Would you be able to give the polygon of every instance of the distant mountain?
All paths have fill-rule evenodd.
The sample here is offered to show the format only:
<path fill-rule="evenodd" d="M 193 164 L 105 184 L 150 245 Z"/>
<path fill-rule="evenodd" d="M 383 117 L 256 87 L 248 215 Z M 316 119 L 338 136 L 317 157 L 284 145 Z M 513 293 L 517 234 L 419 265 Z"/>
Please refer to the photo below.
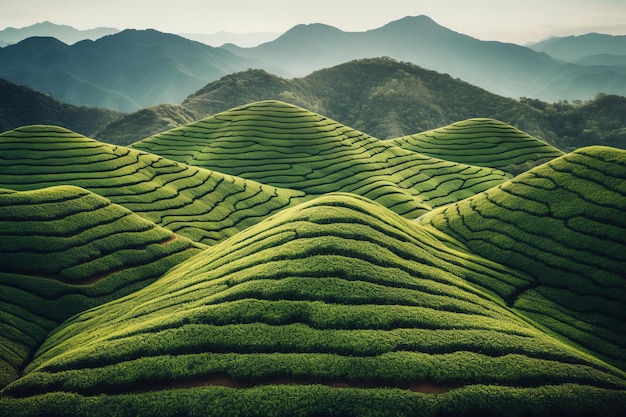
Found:
<path fill-rule="evenodd" d="M 120 119 L 124 114 L 104 108 L 86 107 L 80 107 L 60 102 L 49 96 L 23 86 L 19 86 L 0 78 L 0 133 L 9 130 L 22 126 L 34 124 L 47 124 L 64 126 L 70 129 L 85 135 L 92 135 L 114 121 Z"/>
<path fill-rule="evenodd" d="M 119 33 L 101 38 L 95 41 L 86 40 L 69 46 L 56 39 L 48 37 L 29 38 L 17 44 L 0 49 L 0 76 L 14 83 L 27 85 L 37 90 L 48 93 L 57 99 L 71 104 L 106 107 L 122 111 L 131 111 L 161 103 L 177 103 L 184 99 L 189 93 L 222 76 L 251 66 L 250 61 L 234 55 L 224 50 L 215 48 L 174 35 L 162 33 L 154 30 L 126 30 Z"/>
<path fill-rule="evenodd" d="M 79 30 L 73 27 L 65 25 L 59 25 L 46 21 L 26 27 L 20 28 L 9 27 L 0 31 L 0 42 L 4 42 L 0 46 L 17 43 L 25 39 L 32 37 L 53 37 L 65 43 L 70 45 L 80 41 L 88 39 L 95 40 L 107 35 L 118 33 L 119 29 L 102 27 L 86 30 Z"/>
<path fill-rule="evenodd" d="M 230 43 L 242 47 L 253 47 L 274 40 L 282 34 L 278 32 L 263 32 L 237 33 L 221 31 L 213 34 L 191 33 L 179 33 L 180 36 L 212 46 L 217 47 Z"/>
<path fill-rule="evenodd" d="M 626 54 L 621 55 L 607 54 L 599 54 L 597 55 L 589 55 L 579 59 L 574 62 L 580 65 L 587 65 L 620 66 L 626 66 Z"/>
<path fill-rule="evenodd" d="M 426 68 L 451 75 L 500 95 L 511 97 L 532 97 L 552 102 L 564 99 L 590 99 L 600 92 L 626 95 L 626 69 L 589 68 L 571 64 L 567 65 L 549 56 L 521 46 L 507 43 L 482 41 L 453 31 L 439 25 L 427 16 L 405 17 L 379 28 L 363 32 L 345 32 L 328 25 L 316 24 L 296 26 L 277 39 L 254 48 L 242 48 L 226 44 L 223 48 L 242 56 L 264 61 L 264 69 L 285 76 L 303 76 L 315 70 L 339 64 L 354 59 L 388 56 L 397 60 L 411 62 Z"/>
<path fill-rule="evenodd" d="M 547 53 L 554 58 L 568 62 L 577 62 L 586 57 L 603 54 L 614 55 L 626 55 L 626 35 L 613 35 L 593 33 L 583 35 L 560 37 L 552 37 L 528 46 L 535 51 Z"/>

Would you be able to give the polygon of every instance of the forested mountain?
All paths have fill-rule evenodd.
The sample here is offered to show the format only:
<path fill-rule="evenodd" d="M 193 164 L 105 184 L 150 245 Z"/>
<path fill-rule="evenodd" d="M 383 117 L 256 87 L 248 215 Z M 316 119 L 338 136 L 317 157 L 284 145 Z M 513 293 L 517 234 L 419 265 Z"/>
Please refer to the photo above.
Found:
<path fill-rule="evenodd" d="M 60 102 L 47 95 L 41 93 L 24 86 L 19 86 L 0 78 L 0 132 L 31 124 L 48 124 L 64 126 L 70 129 L 85 135 L 92 135 L 99 131 L 109 124 L 121 118 L 123 114 L 106 108 L 86 107 L 80 107 Z"/>
<path fill-rule="evenodd" d="M 561 102 L 552 104 L 533 99 L 514 100 L 496 95 L 457 79 L 407 63 L 396 62 L 390 59 L 379 58 L 354 61 L 318 71 L 302 78 L 285 79 L 260 70 L 251 70 L 229 75 L 207 85 L 190 96 L 179 106 L 159 106 L 134 113 L 112 123 L 96 134 L 99 139 L 115 143 L 128 144 L 176 126 L 253 101 L 277 99 L 298 105 L 327 116 L 381 139 L 399 137 L 441 127 L 461 120 L 478 117 L 486 117 L 501 120 L 542 139 L 563 150 L 569 150 L 582 146 L 595 144 L 626 148 L 626 98 L 601 94 L 593 101 L 571 103 Z"/>

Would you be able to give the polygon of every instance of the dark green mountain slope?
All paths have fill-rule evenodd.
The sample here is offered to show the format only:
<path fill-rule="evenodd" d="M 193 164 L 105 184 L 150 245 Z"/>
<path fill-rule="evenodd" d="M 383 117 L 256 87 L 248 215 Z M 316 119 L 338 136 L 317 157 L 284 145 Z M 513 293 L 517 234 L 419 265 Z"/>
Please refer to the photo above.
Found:
<path fill-rule="evenodd" d="M 505 123 L 493 119 L 475 118 L 454 123 L 444 127 L 421 133 L 390 140 L 394 145 L 420 153 L 442 159 L 473 165 L 497 168 L 512 174 L 518 174 L 543 163 L 562 155 L 561 151 L 530 135 Z"/>
<path fill-rule="evenodd" d="M 0 49 L 0 76 L 14 83 L 26 85 L 40 91 L 49 93 L 58 100 L 77 105 L 100 106 L 122 111 L 133 111 L 141 108 L 163 103 L 178 103 L 189 94 L 207 83 L 227 74 L 250 67 L 249 61 L 225 51 L 180 37 L 151 30 L 126 30 L 110 36 L 106 36 L 95 41 L 85 40 L 69 46 L 53 38 L 29 38 L 17 44 Z"/>
<path fill-rule="evenodd" d="M 26 87 L 16 85 L 0 78 L 0 133 L 26 125 L 39 124 L 59 125 L 88 136 L 93 135 L 111 123 L 123 117 L 122 113 L 102 108 L 78 107 L 60 102 L 47 95 L 38 92 Z"/>
<path fill-rule="evenodd" d="M 40 190 L 19 192 L 0 189 L 0 327 L 1 331 L 0 368 L 0 388 L 16 379 L 50 331 L 74 314 L 131 293 L 148 285 L 175 265 L 200 252 L 204 246 L 172 233 L 101 197 L 77 187 L 59 186 Z"/>
<path fill-rule="evenodd" d="M 563 156 L 525 173 L 502 185 L 460 202 L 432 212 L 422 218 L 421 223 L 435 228 L 459 240 L 474 253 L 525 273 L 533 279 L 530 283 L 519 286 L 506 303 L 562 337 L 568 338 L 606 361 L 626 370 L 626 335 L 624 331 L 626 290 L 626 158 L 626 151 L 601 147 L 588 147 Z"/>
<path fill-rule="evenodd" d="M 618 415 L 624 408 L 626 384 L 623 374 L 547 335 L 508 310 L 495 294 L 482 290 L 470 280 L 499 282 L 504 293 L 530 277 L 448 245 L 414 224 L 365 199 L 343 194 L 326 196 L 282 212 L 184 262 L 155 283 L 127 297 L 77 315 L 56 330 L 37 353 L 23 377 L 6 387 L 0 400 L 0 413 L 16 415 L 65 415 L 68 409 L 95 416 L 120 413 L 138 415 L 348 415 L 393 416 L 483 415 L 538 416 Z"/>
<path fill-rule="evenodd" d="M 377 139 L 320 115 L 296 106 L 277 101 L 262 101 L 235 108 L 135 143 L 133 147 L 191 165 L 210 169 L 284 188 L 299 190 L 311 196 L 340 191 L 349 192 L 367 197 L 406 217 L 414 218 L 433 208 L 468 197 L 498 184 L 509 178 L 504 172 L 440 160 L 415 153 Z"/>
<path fill-rule="evenodd" d="M 158 156 L 99 142 L 62 128 L 51 126 L 29 126 L 0 134 L 0 188 L 19 190 L 30 190 L 56 185 L 73 185 L 85 188 L 129 209 L 147 219 L 195 241 L 210 244 L 220 241 L 257 222 L 268 215 L 292 204 L 293 199 L 304 195 L 300 192 L 280 189 L 248 180 L 181 164 Z"/>

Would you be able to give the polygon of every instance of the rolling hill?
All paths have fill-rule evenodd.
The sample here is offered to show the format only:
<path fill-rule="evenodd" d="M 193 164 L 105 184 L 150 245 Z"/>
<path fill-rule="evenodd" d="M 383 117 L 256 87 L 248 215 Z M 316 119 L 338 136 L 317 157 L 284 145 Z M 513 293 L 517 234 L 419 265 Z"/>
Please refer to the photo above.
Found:
<path fill-rule="evenodd" d="M 274 187 L 256 182 L 175 162 L 155 155 L 99 142 L 62 128 L 51 126 L 28 126 L 0 134 L 0 187 L 21 191 L 37 189 L 57 185 L 72 185 L 84 188 L 128 209 L 148 220 L 198 242 L 211 244 L 224 239 L 246 228 L 272 213 L 293 204 L 303 193 L 291 190 L 280 190 Z"/>
<path fill-rule="evenodd" d="M 353 193 L 367 197 L 404 216 L 414 218 L 435 207 L 459 200 L 485 190 L 509 178 L 504 172 L 445 161 L 408 151 L 345 126 L 335 121 L 297 106 L 278 101 L 261 101 L 238 107 L 135 143 L 132 147 L 190 165 L 201 167 L 272 185 L 276 187 L 298 190 L 312 196 L 339 191 Z"/>
<path fill-rule="evenodd" d="M 515 175 L 562 155 L 561 151 L 546 143 L 508 124 L 493 119 L 473 118 L 429 131 L 392 140 L 390 142 L 404 149 L 408 149 L 425 155 L 466 164 L 496 168 Z"/>
<path fill-rule="evenodd" d="M 532 276 L 532 282 L 521 286 L 507 303 L 560 336 L 568 338 L 604 360 L 626 370 L 626 337 L 624 333 L 626 289 L 626 232 L 626 151 L 600 147 L 591 147 L 580 149 L 537 167 L 499 186 L 460 202 L 432 212 L 422 218 L 421 222 L 446 233 L 466 245 L 472 252 Z"/>
<path fill-rule="evenodd" d="M 75 314 L 131 293 L 151 283 L 172 267 L 198 253 L 204 246 L 155 225 L 130 211 L 86 190 L 69 186 L 58 186 L 30 191 L 18 192 L 4 189 L 0 190 L 0 222 L 2 226 L 0 237 L 0 285 L 2 285 L 0 315 L 3 347 L 0 351 L 0 386 L 4 387 L 15 379 L 50 331 Z"/>
<path fill-rule="evenodd" d="M 0 410 L 15 415 L 40 415 L 44 403 L 46 413 L 59 414 L 68 407 L 95 415 L 119 412 L 150 416 L 157 408 L 160 415 L 203 413 L 207 415 L 324 415 L 474 415 L 496 415 L 505 408 L 508 415 L 521 415 L 531 410 L 534 415 L 618 414 L 624 402 L 625 374 L 547 334 L 510 311 L 494 293 L 481 289 L 491 281 L 505 291 L 529 279 L 526 274 L 484 259 L 443 241 L 367 199 L 345 194 L 324 196 L 280 213 L 182 263 L 153 284 L 125 298 L 79 314 L 53 332 L 27 367 L 25 375 L 5 388 Z M 472 275 L 479 285 L 467 280 Z"/>

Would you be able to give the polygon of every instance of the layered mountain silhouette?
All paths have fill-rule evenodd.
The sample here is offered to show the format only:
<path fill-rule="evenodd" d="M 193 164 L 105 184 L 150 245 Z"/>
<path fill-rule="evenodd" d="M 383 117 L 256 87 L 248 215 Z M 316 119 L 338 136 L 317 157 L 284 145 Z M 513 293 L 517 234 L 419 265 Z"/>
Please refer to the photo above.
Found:
<path fill-rule="evenodd" d="M 552 37 L 528 46 L 534 50 L 540 52 L 544 52 L 555 58 L 566 62 L 592 64 L 592 63 L 601 64 L 607 63 L 606 59 L 610 57 L 619 58 L 623 58 L 626 53 L 626 35 L 618 36 L 594 33 L 591 33 L 583 35 L 560 37 Z"/>
<path fill-rule="evenodd" d="M 446 29 L 425 16 L 404 18 L 365 32 L 347 32 L 322 24 L 298 25 L 276 39 L 253 48 L 242 48 L 231 44 L 216 48 L 174 35 L 148 30 L 127 30 L 94 40 L 84 40 L 71 46 L 48 37 L 33 37 L 0 49 L 0 77 L 51 94 L 54 98 L 76 105 L 102 106 L 121 111 L 131 111 L 163 103 L 177 104 L 202 86 L 224 75 L 250 68 L 260 68 L 287 78 L 304 76 L 316 70 L 363 58 L 386 57 L 408 62 L 458 78 L 500 95 L 513 98 L 528 97 L 547 101 L 591 99 L 600 93 L 626 95 L 626 69 L 619 65 L 606 65 L 607 57 L 600 57 L 596 65 L 567 63 L 520 45 L 483 41 Z"/>
<path fill-rule="evenodd" d="M 336 28 L 322 24 L 300 25 L 293 28 L 274 41 L 251 48 L 241 48 L 231 45 L 224 48 L 241 56 L 266 61 L 264 69 L 288 76 L 303 76 L 318 69 L 339 64 L 354 59 L 386 56 L 397 60 L 410 62 L 426 68 L 451 75 L 500 95 L 511 97 L 532 97 L 552 102 L 564 99 L 590 99 L 600 92 L 626 95 L 626 68 L 589 68 L 561 62 L 549 56 L 518 45 L 491 41 L 483 41 L 455 32 L 439 25 L 427 16 L 404 17 L 379 28 L 363 32 L 344 32 Z"/>
<path fill-rule="evenodd" d="M 180 37 L 151 30 L 125 30 L 114 35 L 106 36 L 95 41 L 85 40 L 69 46 L 51 37 L 34 37 L 0 49 L 0 76 L 16 84 L 22 84 L 50 94 L 57 99 L 71 104 L 106 107 L 122 111 L 131 111 L 161 103 L 178 103 L 190 93 L 221 76 L 250 67 L 252 62 L 228 52 Z"/>
<path fill-rule="evenodd" d="M 31 37 L 54 37 L 62 42 L 70 45 L 86 39 L 95 40 L 105 36 L 117 33 L 119 29 L 102 27 L 86 30 L 79 30 L 73 27 L 66 25 L 60 25 L 45 21 L 29 26 L 20 28 L 8 27 L 0 31 L 0 46 L 5 46 L 9 44 L 14 44 Z"/>
<path fill-rule="evenodd" d="M 494 119 L 474 118 L 392 140 L 380 140 L 320 114 L 279 100 L 248 103 L 138 142 L 132 148 L 107 144 L 56 126 L 26 126 L 0 134 L 0 322 L 1 414 L 18 416 L 109 415 L 257 415 L 438 416 L 453 415 L 620 416 L 626 404 L 625 269 L 626 150 L 596 146 L 565 153 L 526 133 Z"/>

